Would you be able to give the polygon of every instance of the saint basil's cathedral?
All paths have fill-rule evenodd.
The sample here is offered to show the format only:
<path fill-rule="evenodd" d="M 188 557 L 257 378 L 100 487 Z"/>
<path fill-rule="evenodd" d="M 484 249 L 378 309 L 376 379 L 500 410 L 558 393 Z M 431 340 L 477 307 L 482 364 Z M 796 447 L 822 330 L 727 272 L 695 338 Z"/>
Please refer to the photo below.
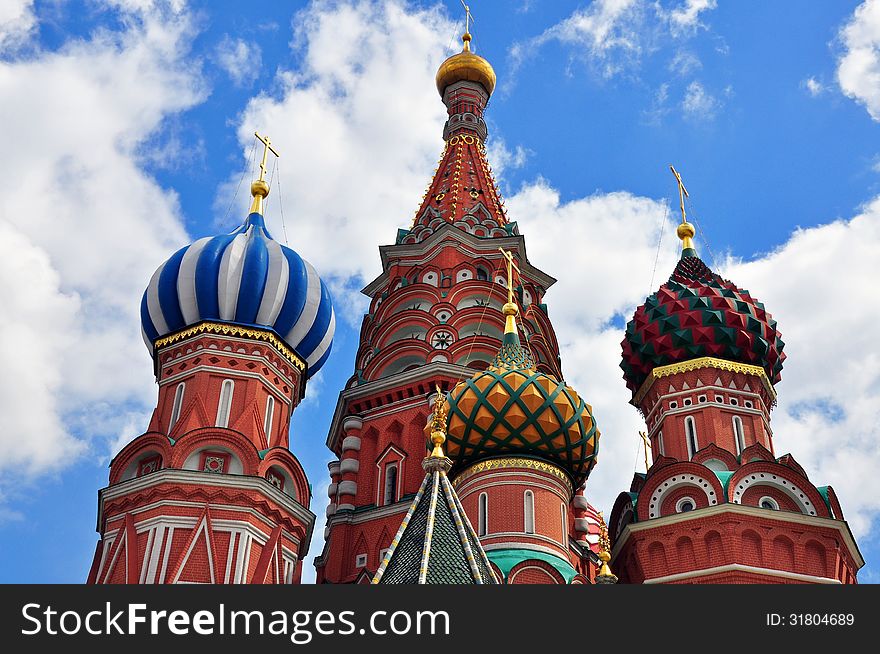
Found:
<path fill-rule="evenodd" d="M 329 358 L 336 323 L 331 297 L 318 271 L 293 250 L 273 240 L 263 218 L 269 139 L 258 135 L 264 150 L 250 210 L 239 229 L 199 240 L 177 251 L 155 271 L 141 300 L 142 332 L 154 364 L 159 399 L 146 432 L 129 442 L 111 462 L 108 486 L 99 492 L 96 549 L 88 583 L 299 583 L 311 539 L 323 537 L 323 549 L 314 561 L 318 583 L 606 584 L 611 583 L 854 583 L 864 563 L 832 487 L 814 485 L 791 454 L 775 454 L 769 420 L 786 354 L 776 322 L 760 301 L 712 271 L 698 256 L 682 193 L 681 258 L 666 283 L 640 305 L 625 329 L 621 366 L 634 405 L 645 419 L 646 467 L 618 497 L 607 520 L 584 496 L 585 483 L 598 460 L 601 421 L 587 399 L 564 381 L 559 347 L 543 296 L 556 280 L 530 262 L 518 224 L 509 219 L 486 158 L 487 127 L 483 115 L 497 80 L 490 63 L 472 52 L 467 32 L 462 51 L 442 63 L 435 80 L 448 113 L 440 162 L 409 230 L 399 229 L 394 244 L 380 247 L 382 273 L 363 288 L 371 303 L 363 320 L 353 374 L 340 392 L 326 442 L 331 454 L 326 528 L 314 535 L 316 498 L 289 439 L 290 420 L 309 380 Z"/>

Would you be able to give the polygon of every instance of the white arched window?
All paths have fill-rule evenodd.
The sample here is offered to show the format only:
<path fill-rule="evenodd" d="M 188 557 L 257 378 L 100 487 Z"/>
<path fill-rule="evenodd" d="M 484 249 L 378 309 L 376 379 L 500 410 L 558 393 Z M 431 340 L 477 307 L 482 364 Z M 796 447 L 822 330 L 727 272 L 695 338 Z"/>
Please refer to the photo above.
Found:
<path fill-rule="evenodd" d="M 685 427 L 689 461 L 698 450 L 697 433 L 694 419 L 691 415 L 685 418 Z"/>
<path fill-rule="evenodd" d="M 481 493 L 478 500 L 478 536 L 486 536 L 488 532 L 488 497 L 486 493 Z"/>
<path fill-rule="evenodd" d="M 169 432 L 176 423 L 180 416 L 185 389 L 185 383 L 181 382 L 176 387 L 169 426 Z"/>
<path fill-rule="evenodd" d="M 743 423 L 739 416 L 734 416 L 732 420 L 737 454 L 741 454 L 745 448 Z"/>
<path fill-rule="evenodd" d="M 530 489 L 524 492 L 524 532 L 528 534 L 535 534 L 535 521 L 534 498 L 533 492 Z"/>
<path fill-rule="evenodd" d="M 387 464 L 385 472 L 385 480 L 383 504 L 388 505 L 397 501 L 397 464 Z"/>
<path fill-rule="evenodd" d="M 231 406 L 234 388 L 234 382 L 228 379 L 223 381 L 221 389 L 216 422 L 216 426 L 221 427 L 228 427 Z"/>
<path fill-rule="evenodd" d="M 274 397 L 270 396 L 267 399 L 264 423 L 264 432 L 266 435 L 267 441 L 269 440 L 272 428 L 274 415 L 275 403 Z"/>

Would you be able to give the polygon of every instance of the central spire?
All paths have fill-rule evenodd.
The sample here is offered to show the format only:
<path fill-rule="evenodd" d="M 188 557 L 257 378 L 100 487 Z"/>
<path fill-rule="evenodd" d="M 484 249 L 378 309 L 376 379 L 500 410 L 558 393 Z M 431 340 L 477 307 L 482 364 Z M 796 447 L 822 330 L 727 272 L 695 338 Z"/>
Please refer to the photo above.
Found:
<path fill-rule="evenodd" d="M 398 244 L 420 243 L 447 222 L 478 237 L 507 237 L 516 234 L 515 224 L 508 224 L 501 197 L 486 158 L 487 127 L 483 115 L 496 83 L 495 73 L 488 61 L 471 51 L 472 36 L 467 30 L 462 37 L 462 50 L 446 59 L 439 68 L 436 76 L 437 88 L 447 109 L 448 117 L 442 134 L 446 144 L 436 171 L 417 211 L 410 230 L 398 233 Z"/>

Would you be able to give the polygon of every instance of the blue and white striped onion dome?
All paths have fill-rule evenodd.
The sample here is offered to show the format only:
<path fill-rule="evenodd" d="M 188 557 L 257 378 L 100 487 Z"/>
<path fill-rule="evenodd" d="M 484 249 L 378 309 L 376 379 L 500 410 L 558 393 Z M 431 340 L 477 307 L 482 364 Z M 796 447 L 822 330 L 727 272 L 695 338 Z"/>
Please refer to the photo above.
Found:
<path fill-rule="evenodd" d="M 330 353 L 335 327 L 335 315 L 329 291 L 313 267 L 293 250 L 274 241 L 265 226 L 263 215 L 251 213 L 242 226 L 228 234 L 203 238 L 179 250 L 155 271 L 144 294 L 141 305 L 142 332 L 151 354 L 157 339 L 204 321 L 220 322 L 272 330 L 307 364 L 307 377 L 314 375 L 325 363 Z"/>

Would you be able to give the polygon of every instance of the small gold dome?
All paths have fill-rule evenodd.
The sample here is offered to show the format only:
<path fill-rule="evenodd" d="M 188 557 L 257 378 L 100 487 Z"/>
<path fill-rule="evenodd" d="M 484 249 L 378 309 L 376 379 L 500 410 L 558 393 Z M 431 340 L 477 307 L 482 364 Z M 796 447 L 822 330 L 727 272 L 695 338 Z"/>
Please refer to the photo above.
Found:
<path fill-rule="evenodd" d="M 263 198 L 267 197 L 270 189 L 268 184 L 265 180 L 259 179 L 253 182 L 251 186 L 251 194 L 255 197 L 259 196 Z"/>
<path fill-rule="evenodd" d="M 464 45 L 462 52 L 455 54 L 444 61 L 438 70 L 436 77 L 436 82 L 439 93 L 442 96 L 446 88 L 452 84 L 461 81 L 470 81 L 480 83 L 490 96 L 493 92 L 496 84 L 496 76 L 494 70 L 487 60 L 471 52 L 470 48 L 471 34 L 465 33 L 462 37 Z"/>
<path fill-rule="evenodd" d="M 695 230 L 693 225 L 688 222 L 684 222 L 679 224 L 677 228 L 677 234 L 680 239 L 684 240 L 687 238 L 693 238 L 695 234 Z"/>

